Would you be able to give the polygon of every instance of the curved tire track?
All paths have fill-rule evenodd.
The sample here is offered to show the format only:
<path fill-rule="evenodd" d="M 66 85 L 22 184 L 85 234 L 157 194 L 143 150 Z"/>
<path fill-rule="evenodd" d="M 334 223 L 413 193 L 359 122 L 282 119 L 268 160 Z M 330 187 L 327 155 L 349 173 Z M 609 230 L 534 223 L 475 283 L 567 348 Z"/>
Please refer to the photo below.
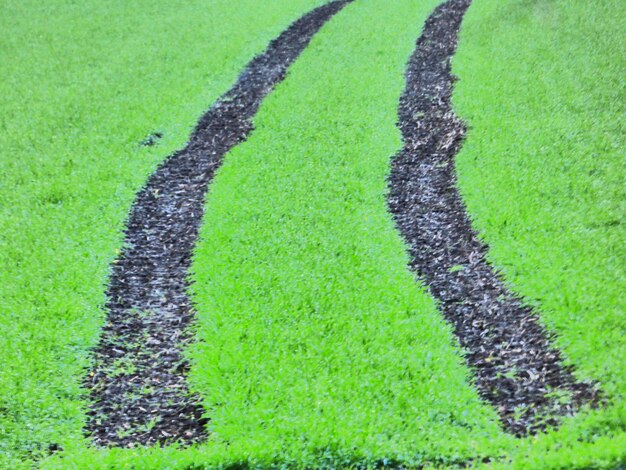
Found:
<path fill-rule="evenodd" d="M 600 391 L 592 384 L 577 381 L 570 367 L 563 364 L 559 351 L 553 346 L 551 336 L 539 324 L 537 314 L 506 287 L 499 275 L 486 261 L 487 248 L 472 229 L 470 221 L 456 187 L 454 160 L 465 136 L 465 125 L 455 116 L 451 103 L 453 81 L 450 60 L 456 49 L 458 30 L 471 0 L 448 0 L 438 7 L 428 19 L 406 71 L 406 87 L 400 101 L 399 124 L 405 148 L 393 158 L 388 203 L 397 226 L 410 248 L 410 268 L 425 280 L 466 352 L 466 360 L 474 371 L 476 385 L 481 395 L 495 407 L 506 430 L 519 436 L 557 425 L 559 416 L 571 414 L 583 404 L 598 404 Z"/>
<path fill-rule="evenodd" d="M 312 10 L 294 23 L 270 44 L 264 53 L 254 58 L 246 67 L 232 88 L 217 101 L 200 120 L 186 147 L 168 158 L 151 176 L 146 186 L 138 193 L 130 214 L 125 232 L 125 248 L 113 265 L 107 292 L 107 321 L 94 354 L 95 364 L 86 381 L 92 404 L 85 429 L 97 446 L 131 446 L 174 442 L 190 443 L 205 440 L 206 432 L 200 398 L 189 393 L 185 378 L 189 366 L 181 352 L 193 338 L 189 330 L 194 318 L 193 305 L 187 294 L 187 275 L 203 212 L 204 198 L 209 184 L 227 152 L 246 138 L 254 128 L 251 121 L 263 99 L 285 76 L 288 68 L 306 47 L 315 33 L 335 14 L 353 0 L 337 0 Z"/>

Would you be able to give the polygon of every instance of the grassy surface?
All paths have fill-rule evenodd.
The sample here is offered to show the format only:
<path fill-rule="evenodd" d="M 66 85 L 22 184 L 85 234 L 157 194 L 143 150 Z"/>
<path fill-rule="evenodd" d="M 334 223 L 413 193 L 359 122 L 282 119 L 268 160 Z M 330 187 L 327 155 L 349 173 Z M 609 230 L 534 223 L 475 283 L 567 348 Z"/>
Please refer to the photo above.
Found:
<path fill-rule="evenodd" d="M 210 410 L 215 437 L 236 446 L 258 445 L 257 453 L 272 451 L 304 461 L 320 454 L 385 457 L 391 459 L 421 459 L 444 462 L 479 454 L 502 458 L 503 465 L 564 467 L 613 465 L 624 457 L 624 409 L 621 395 L 623 339 L 616 326 L 624 327 L 619 295 L 622 247 L 606 232 L 595 262 L 614 265 L 608 277 L 613 292 L 602 317 L 607 333 L 597 328 L 584 354 L 594 351 L 596 362 L 590 367 L 563 345 L 568 358 L 580 368 L 582 377 L 600 380 L 616 405 L 597 412 L 585 412 L 567 421 L 559 431 L 517 442 L 493 432 L 490 424 L 478 419 L 479 409 L 455 374 L 461 373 L 449 357 L 446 334 L 402 267 L 405 261 L 384 209 L 382 196 L 389 157 L 399 144 L 393 124 L 401 83 L 396 75 L 412 49 L 401 50 L 403 34 L 408 45 L 416 38 L 411 12 L 432 9 L 432 3 L 396 3 L 393 12 L 372 2 L 360 2 L 330 25 L 257 117 L 258 133 L 232 153 L 212 189 L 196 265 L 201 322 L 194 379 Z M 617 72 L 615 47 L 607 46 L 601 59 L 589 60 L 597 46 L 588 39 L 600 29 L 615 38 L 617 31 L 603 26 L 612 9 L 574 8 L 563 2 L 510 2 L 499 9 L 492 3 L 478 1 L 468 19 L 463 59 L 470 65 L 458 70 L 469 86 L 482 80 L 475 64 L 487 64 L 481 71 L 502 65 L 491 59 L 481 34 L 493 34 L 493 10 L 500 12 L 502 37 L 492 35 L 494 43 L 533 78 L 561 74 L 555 60 L 561 43 L 578 50 L 578 67 L 571 76 L 581 78 L 599 68 L 608 76 L 602 92 L 586 94 L 590 113 L 597 120 L 596 110 L 608 108 L 607 131 L 590 130 L 598 140 L 616 138 Z M 552 205 L 568 220 L 568 208 L 580 207 L 559 189 L 571 179 L 579 185 L 568 190 L 587 194 L 577 172 L 554 180 L 543 189 L 553 195 Z M 593 184 L 603 186 L 608 204 L 621 204 L 615 183 L 623 175 L 615 141 L 607 160 L 596 166 L 613 165 L 605 181 L 592 175 Z M 516 125 L 527 132 L 526 148 L 554 141 L 554 133 L 525 109 Z M 471 95 L 471 102 L 488 117 L 480 103 L 510 100 L 519 107 L 542 88 L 540 83 L 514 99 L 487 92 Z M 548 90 L 553 106 L 539 108 L 555 122 L 555 109 L 571 114 L 569 97 L 561 90 Z M 503 68 L 485 84 L 517 83 L 517 68 Z M 561 13 L 550 36 L 545 34 L 545 7 Z M 569 133 L 589 131 L 587 115 L 569 121 Z M 603 203 L 590 199 L 582 212 L 605 218 Z M 584 297 L 571 275 L 564 277 L 574 297 Z M 465 423 L 444 418 L 443 411 L 457 417 L 459 403 L 466 414 Z M 525 179 L 529 165 L 522 162 L 512 178 Z M 486 53 L 481 61 L 468 59 L 472 46 Z M 576 167 L 566 151 L 557 167 Z M 565 338 L 569 333 L 546 316 L 546 322 Z M 545 159 L 536 159 L 538 170 L 556 176 L 555 167 L 539 169 Z M 584 343 L 585 338 L 570 336 L 570 343 Z M 565 226 L 571 233 L 562 237 L 576 237 L 576 228 Z M 604 284 L 587 279 L 589 289 Z M 545 132 L 537 140 L 530 128 Z M 608 345 L 598 351 L 594 339 Z M 576 251 L 565 251 L 564 257 L 574 258 Z M 424 376 L 433 378 L 424 388 Z M 569 316 L 573 309 L 563 300 Z M 459 432 L 457 425 L 473 428 Z"/>
<path fill-rule="evenodd" d="M 121 240 L 120 230 L 135 193 L 157 162 L 184 142 L 200 113 L 231 84 L 247 60 L 299 14 L 322 1 L 240 1 L 170 5 L 118 2 L 92 4 L 5 2 L 0 6 L 0 48 L 3 79 L 0 83 L 1 202 L 0 263 L 0 467 L 17 467 L 17 458 L 38 457 L 50 442 L 59 443 L 66 451 L 44 462 L 47 468 L 186 468 L 235 463 L 345 466 L 350 462 L 391 461 L 449 463 L 473 457 L 494 456 L 503 467 L 546 468 L 616 466 L 626 445 L 622 348 L 623 310 L 618 294 L 623 282 L 619 196 L 619 88 L 624 60 L 614 39 L 619 36 L 620 2 L 477 0 L 468 13 L 454 70 L 462 77 L 454 102 L 473 128 L 459 160 L 460 184 L 476 223 L 493 248 L 492 257 L 519 291 L 540 303 L 544 321 L 559 334 L 559 344 L 583 376 L 600 380 L 616 405 L 569 419 L 559 431 L 515 441 L 497 428 L 494 411 L 477 400 L 450 331 L 431 301 L 407 271 L 405 250 L 386 210 L 384 195 L 389 159 L 401 145 L 394 123 L 406 63 L 424 20 L 438 0 L 359 0 L 337 15 L 310 44 L 287 78 L 261 107 L 251 139 L 230 153 L 214 181 L 194 267 L 199 319 L 191 381 L 204 398 L 211 419 L 211 440 L 200 447 L 95 451 L 81 438 L 84 413 L 80 384 L 88 348 L 97 341 L 107 268 Z M 155 130 L 165 133 L 159 147 L 143 148 L 137 143 Z"/>
<path fill-rule="evenodd" d="M 578 368 L 582 377 L 598 379 L 611 394 L 626 390 L 626 369 L 624 341 L 626 330 L 626 282 L 624 155 L 624 75 L 626 55 L 619 40 L 626 3 L 615 0 L 587 2 L 509 0 L 495 4 L 478 0 L 467 16 L 460 49 L 455 59 L 455 71 L 462 79 L 456 88 L 455 105 L 471 127 L 466 144 L 458 158 L 459 184 L 476 224 L 491 247 L 490 256 L 520 292 L 539 305 L 544 321 L 560 334 L 558 343 Z"/>
<path fill-rule="evenodd" d="M 83 465 L 122 463 L 144 467 L 178 459 L 177 465 L 208 462 L 289 463 L 316 467 L 328 462 L 341 466 L 356 461 L 402 460 L 407 462 L 464 460 L 493 440 L 506 440 L 496 424 L 494 411 L 477 400 L 451 334 L 432 302 L 406 270 L 407 255 L 387 211 L 384 197 L 389 159 L 401 144 L 395 124 L 397 101 L 404 83 L 403 70 L 422 23 L 437 1 L 402 0 L 392 9 L 382 0 L 351 4 L 325 27 L 291 70 L 290 76 L 266 99 L 255 121 L 257 129 L 248 141 L 230 153 L 211 186 L 204 226 L 195 262 L 200 342 L 194 350 L 193 385 L 205 398 L 212 433 L 208 444 L 181 452 L 145 450 L 136 451 L 82 452 L 69 457 Z"/>
<path fill-rule="evenodd" d="M 257 132 L 230 154 L 211 188 L 207 213 L 195 265 L 200 316 L 200 342 L 195 353 L 196 366 L 192 378 L 204 396 L 215 437 L 236 446 L 252 446 L 256 453 L 267 449 L 303 460 L 327 453 L 337 456 L 368 456 L 392 459 L 472 456 L 473 447 L 500 434 L 492 419 L 493 411 L 481 405 L 466 380 L 466 370 L 454 348 L 450 330 L 406 268 L 407 257 L 388 213 L 384 197 L 390 157 L 401 144 L 395 122 L 399 95 L 404 84 L 404 68 L 424 20 L 437 1 L 396 1 L 391 9 L 386 1 L 358 1 L 337 17 L 302 56 L 289 77 L 265 103 L 256 120 Z M 455 442 L 455 452 L 448 454 L 450 442 Z"/>
<path fill-rule="evenodd" d="M 121 228 L 135 193 L 158 162 L 184 143 L 201 112 L 232 84 L 246 62 L 292 21 L 322 0 L 268 1 L 261 6 L 256 0 L 161 3 L 142 1 L 54 2 L 8 1 L 0 2 L 0 167 L 0 329 L 0 468 L 14 468 L 16 457 L 38 457 L 50 442 L 67 447 L 81 438 L 83 407 L 80 385 L 88 347 L 97 341 L 107 270 L 121 241 Z M 157 130 L 165 135 L 159 147 L 141 148 L 138 142 Z"/>
<path fill-rule="evenodd" d="M 461 77 L 455 92 L 455 106 L 471 127 L 467 141 L 458 158 L 459 184 L 475 224 L 491 248 L 491 261 L 503 270 L 512 287 L 538 306 L 544 323 L 557 334 L 557 343 L 582 378 L 598 380 L 614 405 L 597 416 L 598 421 L 586 436 L 619 435 L 623 445 L 626 417 L 623 394 L 626 389 L 625 345 L 626 321 L 626 233 L 624 229 L 625 195 L 624 80 L 626 61 L 623 44 L 623 18 L 626 13 L 626 4 L 618 0 L 575 2 L 564 0 L 510 0 L 495 2 L 476 0 L 465 20 L 460 46 L 454 61 L 454 72 Z M 562 447 L 583 445 L 564 439 Z"/>

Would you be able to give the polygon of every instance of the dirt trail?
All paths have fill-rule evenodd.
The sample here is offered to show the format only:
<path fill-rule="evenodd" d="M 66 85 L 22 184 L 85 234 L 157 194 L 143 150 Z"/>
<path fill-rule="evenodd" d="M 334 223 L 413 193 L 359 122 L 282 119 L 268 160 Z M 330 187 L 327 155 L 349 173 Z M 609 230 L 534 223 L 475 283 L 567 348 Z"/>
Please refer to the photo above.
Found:
<path fill-rule="evenodd" d="M 470 221 L 456 187 L 454 160 L 467 131 L 462 121 L 455 116 L 451 103 L 454 77 L 451 73 L 450 60 L 456 50 L 458 30 L 471 0 L 448 0 L 438 7 L 428 19 L 406 71 L 406 86 L 399 105 L 399 127 L 403 135 L 404 149 L 393 158 L 388 203 L 396 224 L 410 248 L 410 268 L 425 280 L 446 318 L 450 322 L 461 345 L 467 351 L 466 360 L 473 370 L 479 393 L 495 407 L 506 430 L 520 437 L 557 424 L 560 416 L 571 414 L 583 404 L 598 404 L 600 391 L 593 384 L 576 381 L 571 368 L 564 365 L 549 333 L 542 328 L 535 312 L 507 288 L 498 274 L 486 261 L 487 248 L 472 229 Z"/>
<path fill-rule="evenodd" d="M 186 377 L 189 365 L 181 353 L 192 338 L 189 328 L 194 319 L 193 305 L 188 295 L 188 270 L 202 217 L 205 194 L 216 170 L 229 150 L 246 139 L 253 129 L 252 120 L 264 98 L 285 76 L 288 68 L 306 47 L 315 33 L 335 14 L 353 0 L 340 0 L 316 8 L 295 22 L 270 44 L 264 53 L 254 58 L 247 66 L 231 89 L 217 101 L 200 120 L 186 147 L 168 158 L 155 172 L 137 196 L 131 211 L 125 232 L 125 248 L 113 265 L 107 292 L 107 320 L 98 346 L 94 353 L 95 366 L 86 380 L 92 403 L 86 430 L 97 446 L 126 446 L 162 444 L 168 442 L 192 443 L 206 439 L 206 429 L 200 397 L 189 394 Z"/>

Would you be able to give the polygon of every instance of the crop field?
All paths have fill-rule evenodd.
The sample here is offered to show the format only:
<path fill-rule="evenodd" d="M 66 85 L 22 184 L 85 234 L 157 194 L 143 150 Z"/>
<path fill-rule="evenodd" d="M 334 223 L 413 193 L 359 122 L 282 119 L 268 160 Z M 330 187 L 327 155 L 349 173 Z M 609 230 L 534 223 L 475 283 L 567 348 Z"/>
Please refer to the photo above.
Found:
<path fill-rule="evenodd" d="M 399 468 L 626 468 L 626 112 L 625 2 L 618 0 L 226 0 L 171 2 L 1 0 L 0 9 L 0 469 Z"/>

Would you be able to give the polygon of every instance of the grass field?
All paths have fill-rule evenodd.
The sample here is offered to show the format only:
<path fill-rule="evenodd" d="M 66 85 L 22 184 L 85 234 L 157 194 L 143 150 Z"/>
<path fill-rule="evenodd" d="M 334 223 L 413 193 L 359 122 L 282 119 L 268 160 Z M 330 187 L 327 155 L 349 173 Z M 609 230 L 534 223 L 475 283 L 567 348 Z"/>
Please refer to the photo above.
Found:
<path fill-rule="evenodd" d="M 495 411 L 479 399 L 454 337 L 429 294 L 406 269 L 408 257 L 384 202 L 390 157 L 402 146 L 395 123 L 406 61 L 436 0 L 355 0 L 322 29 L 259 111 L 252 136 L 228 155 L 209 190 L 207 210 L 193 266 L 198 341 L 191 350 L 191 388 L 202 396 L 211 421 L 209 442 L 189 448 L 92 449 L 82 433 L 87 405 L 81 383 L 105 316 L 102 307 L 108 268 L 122 240 L 121 230 L 135 193 L 160 161 L 183 145 L 198 117 L 234 80 L 246 62 L 291 22 L 323 0 L 259 1 L 161 4 L 142 2 L 3 2 L 0 6 L 0 161 L 0 286 L 0 468 L 28 467 L 35 460 L 45 468 L 196 468 L 227 465 L 321 467 L 393 463 L 447 465 L 490 458 L 503 467 L 536 468 L 615 467 L 626 464 L 626 409 L 624 405 L 625 256 L 624 208 L 624 52 L 620 21 L 626 9 L 618 0 L 573 3 L 562 0 L 475 0 L 464 21 L 453 71 L 460 77 L 453 102 L 471 128 L 458 160 L 459 185 L 477 229 L 491 247 L 490 258 L 514 288 L 533 303 L 580 378 L 599 381 L 609 402 L 604 408 L 568 418 L 558 430 L 519 440 L 500 430 Z M 142 147 L 139 142 L 156 131 L 164 135 L 155 147 Z M 65 450 L 46 458 L 51 442 Z"/>
<path fill-rule="evenodd" d="M 160 160 L 183 145 L 198 117 L 235 79 L 242 67 L 288 24 L 321 1 L 265 2 L 261 13 L 254 2 L 213 1 L 209 9 L 202 1 L 155 8 L 153 3 L 113 1 L 90 3 L 56 1 L 47 3 L 15 1 L 0 4 L 0 46 L 2 77 L 0 84 L 0 149 L 2 159 L 0 217 L 0 299 L 0 459 L 41 454 L 51 442 L 64 446 L 81 439 L 85 405 L 80 384 L 87 361 L 88 348 L 95 345 L 103 318 L 104 287 L 108 269 L 122 240 L 121 231 L 134 195 Z M 157 147 L 140 147 L 140 141 L 157 130 L 165 135 Z"/>
<path fill-rule="evenodd" d="M 502 268 L 515 287 L 540 307 L 544 321 L 559 334 L 559 345 L 585 376 L 602 380 L 604 390 L 612 394 L 625 391 L 624 342 L 626 305 L 624 297 L 626 256 L 623 220 L 626 198 L 624 187 L 624 84 L 621 78 L 626 59 L 622 46 L 615 40 L 621 28 L 620 13 L 626 13 L 624 2 L 610 1 L 577 4 L 576 8 L 565 2 L 479 2 L 469 11 L 455 63 L 455 72 L 463 78 L 457 86 L 456 106 L 471 125 L 467 143 L 457 159 L 460 187 L 477 226 L 491 247 L 492 262 Z M 497 28 L 484 28 L 483 23 L 493 22 L 500 17 Z"/>
<path fill-rule="evenodd" d="M 597 451 L 597 456 L 621 455 L 622 462 L 626 411 L 624 404 L 626 301 L 623 292 L 626 285 L 624 161 L 624 70 L 626 58 L 620 39 L 625 5 L 620 1 L 579 2 L 535 1 L 476 2 L 467 13 L 453 69 L 461 78 L 455 92 L 456 111 L 470 123 L 467 141 L 457 160 L 459 186 L 477 228 L 490 247 L 490 260 L 503 271 L 513 288 L 538 307 L 543 321 L 557 336 L 556 343 L 581 377 L 598 380 L 612 403 L 571 434 L 566 425 L 552 449 L 562 445 L 564 460 L 558 461 L 563 468 L 584 462 L 587 450 L 573 438 L 577 433 L 582 441 L 602 440 L 602 435 L 614 436 L 615 444 Z M 543 455 L 538 453 L 535 462 L 541 462 Z"/>

